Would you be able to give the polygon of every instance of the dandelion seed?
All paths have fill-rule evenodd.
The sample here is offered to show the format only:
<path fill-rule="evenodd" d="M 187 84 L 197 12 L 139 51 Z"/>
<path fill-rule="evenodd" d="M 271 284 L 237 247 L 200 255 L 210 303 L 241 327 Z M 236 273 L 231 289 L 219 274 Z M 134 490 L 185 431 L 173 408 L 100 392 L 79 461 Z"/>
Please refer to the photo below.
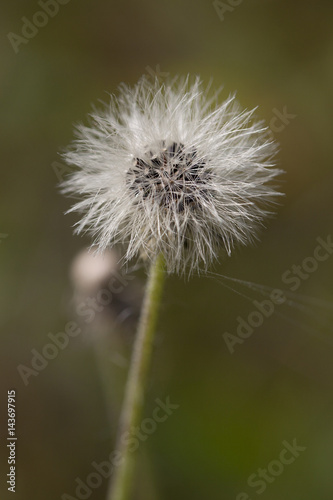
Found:
<path fill-rule="evenodd" d="M 276 145 L 269 137 L 267 127 L 261 122 L 254 121 L 254 111 L 242 110 L 232 95 L 219 106 L 216 96 L 210 99 L 199 78 L 175 79 L 165 84 L 143 78 L 132 88 L 122 85 L 118 97 L 112 96 L 110 105 L 92 114 L 90 127 L 78 126 L 76 139 L 71 148 L 64 156 L 67 163 L 78 168 L 64 184 L 64 192 L 83 198 L 70 209 L 82 213 L 82 219 L 77 225 L 77 233 L 88 231 L 94 236 L 94 245 L 102 250 L 117 243 L 125 244 L 125 260 L 140 256 L 152 260 L 161 252 L 164 256 L 168 272 L 188 273 L 208 266 L 223 251 L 229 255 L 236 244 L 246 244 L 254 240 L 263 221 L 270 212 L 269 207 L 279 195 L 272 182 L 280 172 L 275 166 Z"/>

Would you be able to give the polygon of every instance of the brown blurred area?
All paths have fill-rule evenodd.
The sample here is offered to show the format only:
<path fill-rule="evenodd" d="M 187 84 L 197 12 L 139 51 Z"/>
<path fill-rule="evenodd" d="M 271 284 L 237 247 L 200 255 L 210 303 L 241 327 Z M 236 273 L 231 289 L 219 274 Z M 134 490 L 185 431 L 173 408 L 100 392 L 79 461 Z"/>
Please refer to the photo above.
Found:
<path fill-rule="evenodd" d="M 0 268 L 1 282 L 1 403 L 6 406 L 7 391 L 14 388 L 17 396 L 17 500 L 58 500 L 66 493 L 75 498 L 76 477 L 84 481 L 94 469 L 91 463 L 106 460 L 113 446 L 133 335 L 133 323 L 127 328 L 120 322 L 103 323 L 103 344 L 99 336 L 77 334 L 45 367 L 24 382 L 17 366 L 31 366 L 33 348 L 40 353 L 49 341 L 48 333 L 63 332 L 68 322 L 76 322 L 70 271 L 74 257 L 89 244 L 89 238 L 73 236 L 74 215 L 63 216 L 71 202 L 60 195 L 57 185 L 62 174 L 60 152 L 72 139 L 73 123 L 80 122 L 99 100 L 106 101 L 122 81 L 133 84 L 143 75 L 199 74 L 206 81 L 213 77 L 213 86 L 225 85 L 221 98 L 234 91 L 245 108 L 258 106 L 257 115 L 269 123 L 280 146 L 279 163 L 285 173 L 281 181 L 286 197 L 254 247 L 242 248 L 214 268 L 214 273 L 289 291 L 289 303 L 281 306 L 230 353 L 223 333 L 236 334 L 238 316 L 246 320 L 255 307 L 252 301 L 268 299 L 256 289 L 222 278 L 194 277 L 187 283 L 175 276 L 168 278 L 159 326 L 145 413 L 149 417 L 158 399 L 168 398 L 180 407 L 140 445 L 137 476 L 133 496 L 135 500 L 193 499 L 235 500 L 242 491 L 252 500 L 259 495 L 247 482 L 249 477 L 279 458 L 282 442 L 295 440 L 307 449 L 267 485 L 261 499 L 330 500 L 333 494 L 332 462 L 333 458 L 333 379 L 332 284 L 333 254 L 323 261 L 293 291 L 281 276 L 314 255 L 319 239 L 332 235 L 333 3 L 329 0 L 249 0 L 214 3 L 206 0 L 157 2 L 151 0 L 119 2 L 70 0 L 23 42 L 8 33 L 22 36 L 23 17 L 43 24 L 43 17 L 33 17 L 42 9 L 37 1 L 23 0 L 2 5 L 0 86 L 2 155 L 1 178 Z M 6 412 L 1 411 L 1 498 L 13 498 L 7 490 Z M 93 500 L 105 500 L 107 480 L 88 496 Z M 145 274 L 139 269 L 133 299 L 136 306 Z"/>

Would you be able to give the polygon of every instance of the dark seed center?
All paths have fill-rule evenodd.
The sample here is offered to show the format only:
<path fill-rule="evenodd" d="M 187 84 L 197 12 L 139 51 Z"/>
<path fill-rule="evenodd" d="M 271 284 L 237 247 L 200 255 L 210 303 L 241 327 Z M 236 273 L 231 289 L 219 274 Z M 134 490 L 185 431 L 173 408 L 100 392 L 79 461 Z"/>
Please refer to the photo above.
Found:
<path fill-rule="evenodd" d="M 147 152 L 144 159 L 138 158 L 134 158 L 134 165 L 127 173 L 127 184 L 136 197 L 149 198 L 156 200 L 161 206 L 165 207 L 174 204 L 179 212 L 183 211 L 186 206 L 194 206 L 200 204 L 200 197 L 205 196 L 206 191 L 205 187 L 209 176 L 204 162 L 198 158 L 197 150 L 187 151 L 182 143 L 173 142 L 167 146 L 164 140 L 162 141 L 160 150 L 157 154 L 152 151 Z"/>

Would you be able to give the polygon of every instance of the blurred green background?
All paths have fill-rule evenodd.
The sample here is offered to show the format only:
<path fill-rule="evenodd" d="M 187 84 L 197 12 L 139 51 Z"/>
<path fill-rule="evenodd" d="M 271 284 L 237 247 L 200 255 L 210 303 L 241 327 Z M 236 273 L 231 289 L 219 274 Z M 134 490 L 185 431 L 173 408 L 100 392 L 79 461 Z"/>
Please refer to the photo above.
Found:
<path fill-rule="evenodd" d="M 16 367 L 30 364 L 33 349 L 41 350 L 48 341 L 47 334 L 62 331 L 67 321 L 76 319 L 70 305 L 73 294 L 68 271 L 77 252 L 89 244 L 89 239 L 71 235 L 75 216 L 63 216 L 72 202 L 60 196 L 53 162 L 61 162 L 58 152 L 72 140 L 72 124 L 85 118 L 92 105 L 116 91 L 120 82 L 135 83 L 142 74 L 200 74 L 205 81 L 212 77 L 215 86 L 225 85 L 222 99 L 235 90 L 243 107 L 258 107 L 258 116 L 270 123 L 285 107 L 294 117 L 273 132 L 280 145 L 279 163 L 286 173 L 282 183 L 286 198 L 255 247 L 242 248 L 214 268 L 217 273 L 285 290 L 281 275 L 313 254 L 318 238 L 332 234 L 333 1 L 329 0 L 245 0 L 233 8 L 231 0 L 222 21 L 211 1 L 172 0 L 167 2 L 135 1 L 118 2 L 71 0 L 26 43 L 20 43 L 16 54 L 7 33 L 21 34 L 24 16 L 31 20 L 40 7 L 36 1 L 20 1 L 2 4 L 1 98 L 2 180 L 0 240 L 2 326 L 1 349 L 1 404 L 6 405 L 7 389 L 17 390 L 17 500 L 57 500 L 66 492 L 75 498 L 76 477 L 84 481 L 93 470 L 91 463 L 105 461 L 113 448 L 133 327 L 113 326 L 102 341 L 96 332 L 71 339 L 69 345 L 25 386 Z M 250 498 L 308 500 L 333 498 L 333 388 L 332 279 L 333 259 L 330 255 L 300 286 L 291 304 L 281 307 L 230 354 L 222 335 L 227 331 L 235 335 L 238 315 L 245 318 L 255 309 L 251 301 L 265 298 L 253 290 L 231 281 L 194 277 L 188 283 L 174 276 L 168 279 L 156 343 L 145 414 L 149 418 L 159 397 L 180 405 L 173 415 L 140 445 L 138 470 L 132 499 L 143 500 L 184 499 L 235 500 L 242 491 Z M 284 442 L 295 440 L 307 449 L 258 495 L 247 483 L 248 477 L 278 458 Z M 6 441 L 6 409 L 1 414 L 1 498 L 11 498 L 4 481 L 8 471 Z M 110 405 L 106 404 L 98 363 L 101 358 L 107 371 Z M 106 479 L 88 498 L 99 500 L 106 499 Z M 137 279 L 145 280 L 142 270 Z"/>

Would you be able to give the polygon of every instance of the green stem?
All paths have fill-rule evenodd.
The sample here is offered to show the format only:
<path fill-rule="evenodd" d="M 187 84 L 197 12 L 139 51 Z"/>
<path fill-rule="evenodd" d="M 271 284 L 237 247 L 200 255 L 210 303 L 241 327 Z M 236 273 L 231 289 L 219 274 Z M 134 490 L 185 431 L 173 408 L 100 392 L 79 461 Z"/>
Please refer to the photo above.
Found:
<path fill-rule="evenodd" d="M 163 256 L 159 255 L 151 267 L 134 347 L 132 357 L 121 415 L 116 457 L 115 462 L 120 465 L 115 466 L 111 479 L 111 483 L 106 500 L 128 500 L 130 495 L 135 463 L 135 455 L 130 446 L 131 440 L 123 438 L 131 433 L 133 428 L 140 426 L 144 401 L 145 392 L 154 336 L 163 287 L 165 265 Z"/>

